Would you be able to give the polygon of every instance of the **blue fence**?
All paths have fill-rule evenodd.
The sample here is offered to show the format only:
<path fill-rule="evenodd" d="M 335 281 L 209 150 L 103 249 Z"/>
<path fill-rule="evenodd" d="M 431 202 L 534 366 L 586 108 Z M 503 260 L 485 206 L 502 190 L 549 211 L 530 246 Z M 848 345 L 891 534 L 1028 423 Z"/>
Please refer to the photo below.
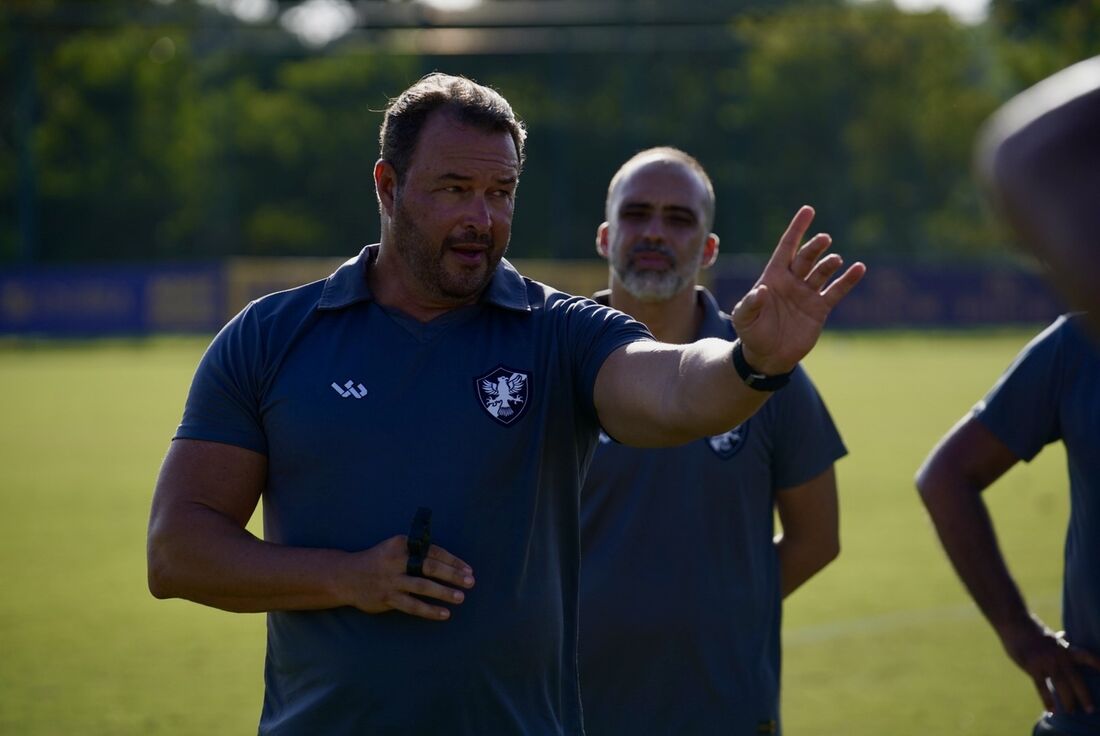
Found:
<path fill-rule="evenodd" d="M 1065 310 L 1063 303 L 1038 273 L 1014 265 L 960 265 L 884 263 L 871 263 L 868 275 L 835 310 L 829 319 L 829 328 L 947 328 L 1021 324 L 1039 324 L 1051 321 Z M 761 268 L 745 266 L 715 274 L 713 288 L 723 307 L 730 308 L 753 284 Z"/>
<path fill-rule="evenodd" d="M 0 271 L 0 334 L 36 334 L 66 336 L 141 334 L 160 332 L 207 332 L 219 329 L 225 320 L 226 304 L 225 270 L 221 264 L 173 266 L 130 266 L 64 267 L 6 270 Z"/>
<path fill-rule="evenodd" d="M 168 332 L 214 332 L 248 301 L 265 293 L 326 276 L 341 259 L 235 259 L 223 263 L 133 266 L 67 266 L 0 270 L 0 335 L 83 336 L 145 334 Z M 873 262 L 869 276 L 830 317 L 830 327 L 852 328 L 935 327 L 962 327 L 1049 322 L 1065 309 L 1039 274 L 1018 266 L 930 265 Z M 603 263 L 588 262 L 530 264 L 531 275 L 573 293 L 589 293 L 605 279 Z M 757 263 L 735 262 L 722 264 L 710 273 L 712 287 L 724 308 L 730 308 L 752 285 L 761 268 Z"/>

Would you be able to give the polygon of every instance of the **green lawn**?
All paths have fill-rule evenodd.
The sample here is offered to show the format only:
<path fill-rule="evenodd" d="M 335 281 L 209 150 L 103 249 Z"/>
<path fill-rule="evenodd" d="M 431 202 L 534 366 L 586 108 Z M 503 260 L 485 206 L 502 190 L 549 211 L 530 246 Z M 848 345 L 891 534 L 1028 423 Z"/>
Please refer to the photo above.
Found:
<path fill-rule="evenodd" d="M 0 428 L 0 574 L 5 601 L 0 611 L 0 735 L 254 733 L 262 695 L 263 616 L 222 613 L 180 601 L 156 602 L 145 589 L 144 538 L 151 490 L 205 340 L 181 339 L 74 343 L 0 341 L 0 405 L 7 420 Z M 1026 679 L 1009 663 L 949 569 L 913 490 L 911 475 L 934 441 L 983 393 L 1034 331 L 958 335 L 827 335 L 807 364 L 843 431 L 851 455 L 839 464 L 843 534 L 841 559 L 790 599 L 786 615 L 784 714 L 788 734 L 1026 734 L 1040 704 Z M 1051 624 L 1057 624 L 1062 541 L 1067 510 L 1062 451 L 1052 447 L 1030 466 L 1014 469 L 989 496 L 1008 558 L 1029 598 Z"/>

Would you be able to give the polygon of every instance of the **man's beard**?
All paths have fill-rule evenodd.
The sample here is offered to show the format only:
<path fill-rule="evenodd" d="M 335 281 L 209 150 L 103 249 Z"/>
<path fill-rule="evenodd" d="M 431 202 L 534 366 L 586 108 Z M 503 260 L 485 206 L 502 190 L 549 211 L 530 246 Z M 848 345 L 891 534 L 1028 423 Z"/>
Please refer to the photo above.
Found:
<path fill-rule="evenodd" d="M 686 262 L 681 266 L 670 249 L 660 245 L 636 247 L 627 257 L 616 264 L 615 269 L 616 276 L 627 292 L 640 302 L 655 303 L 667 301 L 686 287 L 701 264 L 702 254 L 701 248 L 691 264 Z M 633 267 L 634 254 L 646 251 L 659 252 L 669 260 L 669 268 L 664 270 L 640 269 Z"/>
<path fill-rule="evenodd" d="M 497 254 L 491 233 L 476 234 L 472 232 L 464 237 L 447 236 L 438 248 L 433 247 L 410 213 L 403 207 L 399 196 L 395 201 L 395 212 L 392 226 L 396 249 L 419 283 L 433 297 L 452 302 L 465 302 L 476 296 L 488 285 L 507 247 Z M 448 271 L 443 264 L 444 255 L 453 244 L 475 242 L 487 246 L 485 266 L 474 269 L 460 268 L 456 271 Z"/>

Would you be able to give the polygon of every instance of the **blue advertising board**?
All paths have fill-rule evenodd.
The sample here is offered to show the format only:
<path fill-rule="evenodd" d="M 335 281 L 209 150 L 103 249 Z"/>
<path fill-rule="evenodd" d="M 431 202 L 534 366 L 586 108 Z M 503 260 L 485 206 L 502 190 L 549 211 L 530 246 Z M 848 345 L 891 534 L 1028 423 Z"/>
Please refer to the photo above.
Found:
<path fill-rule="evenodd" d="M 225 272 L 220 264 L 146 266 L 77 266 L 43 267 L 0 270 L 0 334 L 84 336 L 111 334 L 144 334 L 158 332 L 208 332 L 218 330 L 225 321 Z"/>

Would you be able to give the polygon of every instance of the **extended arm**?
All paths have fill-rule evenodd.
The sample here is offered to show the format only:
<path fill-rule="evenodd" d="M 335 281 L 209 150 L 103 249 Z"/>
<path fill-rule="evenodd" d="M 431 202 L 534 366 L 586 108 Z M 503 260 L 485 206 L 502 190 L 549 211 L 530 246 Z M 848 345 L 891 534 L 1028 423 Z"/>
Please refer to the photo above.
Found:
<path fill-rule="evenodd" d="M 750 417 L 769 396 L 746 386 L 732 366 L 730 342 L 711 339 L 683 346 L 637 343 L 620 348 L 605 361 L 596 379 L 594 398 L 602 425 L 612 436 L 628 445 L 651 446 L 678 444 L 709 434 L 720 433 Z M 858 262 L 830 283 L 843 264 L 839 255 L 822 256 L 832 240 L 822 233 L 799 245 L 815 214 L 811 207 L 803 207 L 793 218 L 756 285 L 736 306 L 732 316 L 748 362 L 757 372 L 772 375 L 789 372 L 815 345 L 829 313 L 861 279 L 866 268 Z"/>
<path fill-rule="evenodd" d="M 831 465 L 827 470 L 805 483 L 778 491 L 776 495 L 776 506 L 783 531 L 775 540 L 779 557 L 782 595 L 786 597 L 837 557 L 839 553 L 839 516 L 835 469 Z"/>
<path fill-rule="evenodd" d="M 1072 711 L 1078 703 L 1091 712 L 1092 703 L 1077 668 L 1077 664 L 1100 665 L 1090 653 L 1073 647 L 1031 614 L 1005 563 L 987 508 L 980 495 L 983 491 L 1019 460 L 988 428 L 971 415 L 957 424 L 931 453 L 917 474 L 917 486 L 948 557 L 973 598 L 1000 638 L 1005 650 L 1015 663 L 1030 676 L 1047 709 L 1053 711 L 1056 705 L 1047 683 L 1048 677 L 1065 710 Z"/>
<path fill-rule="evenodd" d="M 430 605 L 409 594 L 414 593 L 455 604 L 461 602 L 464 593 L 441 583 L 463 588 L 472 587 L 473 577 L 468 565 L 434 544 L 423 567 L 425 578 L 406 576 L 405 536 L 395 536 L 367 550 L 353 553 L 330 549 L 295 548 L 264 542 L 244 528 L 256 507 L 266 480 L 267 458 L 257 453 L 227 444 L 178 439 L 172 443 L 157 482 L 150 521 L 147 546 L 149 589 L 158 598 L 179 597 L 226 610 L 240 612 L 328 608 L 349 605 L 371 613 L 395 609 L 426 618 L 445 619 L 450 613 L 445 607 Z"/>

